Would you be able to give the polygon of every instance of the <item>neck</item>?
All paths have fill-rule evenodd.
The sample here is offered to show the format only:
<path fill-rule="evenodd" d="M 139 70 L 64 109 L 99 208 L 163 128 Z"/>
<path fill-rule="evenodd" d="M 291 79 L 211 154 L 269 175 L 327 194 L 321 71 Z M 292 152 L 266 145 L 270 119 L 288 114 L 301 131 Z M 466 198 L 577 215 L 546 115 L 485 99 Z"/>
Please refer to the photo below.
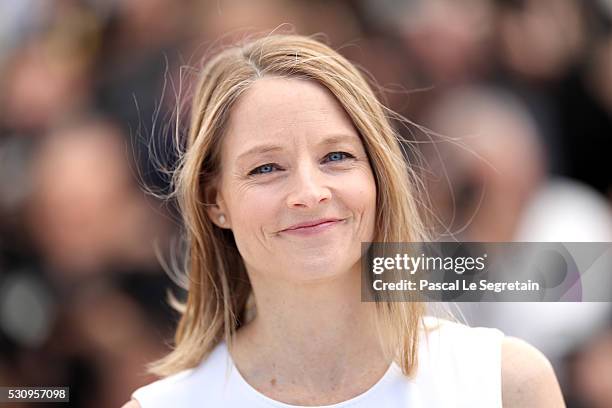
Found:
<path fill-rule="evenodd" d="M 378 340 L 374 320 L 375 304 L 362 302 L 358 267 L 348 273 L 330 280 L 313 283 L 293 283 L 264 279 L 261 275 L 250 274 L 256 299 L 257 315 L 252 322 L 238 331 L 232 350 L 233 359 L 247 381 L 257 388 L 267 389 L 265 384 L 299 384 L 316 395 L 321 395 L 329 389 L 337 390 L 349 384 L 360 384 L 364 387 L 370 386 L 380 378 L 390 363 L 384 356 Z M 359 393 L 356 389 L 346 390 L 344 397 Z M 296 395 L 295 389 L 290 395 Z"/>

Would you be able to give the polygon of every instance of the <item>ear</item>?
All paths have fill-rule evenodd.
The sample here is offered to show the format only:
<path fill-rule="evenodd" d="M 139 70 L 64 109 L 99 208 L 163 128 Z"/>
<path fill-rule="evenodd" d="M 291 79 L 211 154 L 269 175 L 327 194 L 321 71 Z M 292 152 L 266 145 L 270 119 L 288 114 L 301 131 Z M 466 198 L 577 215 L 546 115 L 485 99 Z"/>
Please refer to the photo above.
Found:
<path fill-rule="evenodd" d="M 220 228 L 231 229 L 231 222 L 228 211 L 227 205 L 222 195 L 216 186 L 211 186 L 205 189 L 205 195 L 206 211 L 212 222 Z"/>

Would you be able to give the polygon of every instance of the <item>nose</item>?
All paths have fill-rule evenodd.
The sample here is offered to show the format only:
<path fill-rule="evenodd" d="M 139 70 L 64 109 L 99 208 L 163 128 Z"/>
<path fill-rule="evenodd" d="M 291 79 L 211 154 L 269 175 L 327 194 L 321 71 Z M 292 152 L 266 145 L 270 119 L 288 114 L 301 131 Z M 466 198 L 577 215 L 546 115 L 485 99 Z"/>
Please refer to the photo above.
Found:
<path fill-rule="evenodd" d="M 289 208 L 314 208 L 316 205 L 328 202 L 331 198 L 331 191 L 325 182 L 325 175 L 318 169 L 316 165 L 307 164 L 298 167 L 291 181 L 291 190 L 287 197 L 287 204 Z"/>

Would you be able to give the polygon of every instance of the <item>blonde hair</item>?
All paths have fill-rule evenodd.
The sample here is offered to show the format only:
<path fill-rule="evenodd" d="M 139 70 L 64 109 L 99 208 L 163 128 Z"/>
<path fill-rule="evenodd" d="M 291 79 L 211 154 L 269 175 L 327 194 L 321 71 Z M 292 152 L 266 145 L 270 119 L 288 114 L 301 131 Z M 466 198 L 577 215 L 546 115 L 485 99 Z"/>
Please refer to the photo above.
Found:
<path fill-rule="evenodd" d="M 224 129 L 233 104 L 254 82 L 265 76 L 295 77 L 306 78 L 326 87 L 337 99 L 351 118 L 362 139 L 374 173 L 377 189 L 374 242 L 402 242 L 425 241 L 426 233 L 418 208 L 416 176 L 406 163 L 398 136 L 385 114 L 390 112 L 379 102 L 365 78 L 355 66 L 326 45 L 311 38 L 295 35 L 270 35 L 224 50 L 205 65 L 192 102 L 191 122 L 186 149 L 175 174 L 175 192 L 186 230 L 188 256 L 185 265 L 189 281 L 188 295 L 185 303 L 173 302 L 182 315 L 175 333 L 175 346 L 169 354 L 149 366 L 151 372 L 165 376 L 196 366 L 223 340 L 230 344 L 236 330 L 245 323 L 251 289 L 245 267 L 230 231 L 215 226 L 207 215 L 204 203 L 211 203 L 209 187 L 220 171 L 220 151 Z M 416 302 L 381 302 L 376 303 L 377 326 L 384 349 L 394 357 L 406 375 L 413 374 L 417 364 L 418 332 L 424 311 L 424 304 Z"/>

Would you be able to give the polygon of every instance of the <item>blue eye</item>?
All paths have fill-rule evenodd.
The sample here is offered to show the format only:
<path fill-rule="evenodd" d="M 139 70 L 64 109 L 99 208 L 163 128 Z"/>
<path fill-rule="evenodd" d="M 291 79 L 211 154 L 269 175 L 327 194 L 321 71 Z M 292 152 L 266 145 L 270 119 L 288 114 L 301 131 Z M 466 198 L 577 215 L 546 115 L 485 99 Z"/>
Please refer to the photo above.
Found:
<path fill-rule="evenodd" d="M 265 174 L 270 173 L 274 171 L 274 169 L 278 169 L 279 168 L 275 165 L 276 164 L 268 163 L 255 168 L 249 172 L 249 175 Z"/>
<path fill-rule="evenodd" d="M 354 156 L 348 153 L 344 152 L 330 152 L 326 157 L 327 161 L 334 162 L 341 161 L 347 158 L 353 158 Z"/>

